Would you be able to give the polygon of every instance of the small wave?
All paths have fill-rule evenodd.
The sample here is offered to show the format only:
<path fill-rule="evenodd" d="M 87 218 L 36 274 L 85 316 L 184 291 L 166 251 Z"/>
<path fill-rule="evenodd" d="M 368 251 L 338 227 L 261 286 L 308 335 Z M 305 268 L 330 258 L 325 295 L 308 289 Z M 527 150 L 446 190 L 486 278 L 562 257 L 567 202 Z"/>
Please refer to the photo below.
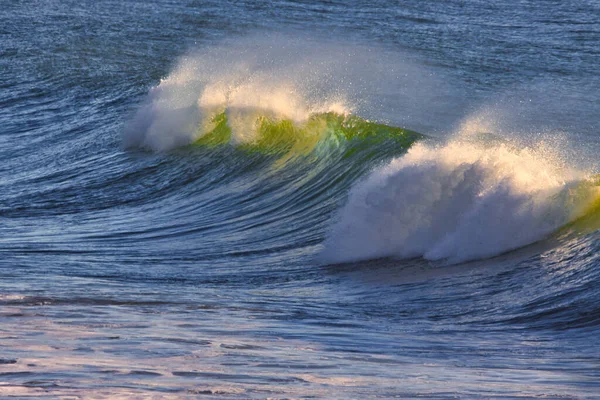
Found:
<path fill-rule="evenodd" d="M 341 210 L 326 239 L 322 259 L 329 264 L 382 257 L 421 257 L 431 260 L 445 260 L 456 262 L 490 257 L 539 241 L 566 224 L 590 212 L 599 196 L 599 187 L 583 173 L 562 167 L 550 157 L 528 148 L 516 149 L 504 143 L 480 144 L 455 140 L 443 145 L 419 143 L 411 148 L 407 154 L 374 171 L 351 190 L 348 201 Z"/>

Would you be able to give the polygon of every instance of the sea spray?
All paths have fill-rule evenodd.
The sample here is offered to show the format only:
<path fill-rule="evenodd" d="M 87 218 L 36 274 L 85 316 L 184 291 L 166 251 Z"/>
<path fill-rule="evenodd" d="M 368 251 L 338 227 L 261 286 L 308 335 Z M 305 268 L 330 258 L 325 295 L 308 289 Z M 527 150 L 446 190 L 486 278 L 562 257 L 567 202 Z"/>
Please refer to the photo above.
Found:
<path fill-rule="evenodd" d="M 307 38 L 283 37 L 252 37 L 234 42 L 228 42 L 188 54 L 181 58 L 173 71 L 152 88 L 124 129 L 123 140 L 125 147 L 164 151 L 195 142 L 214 129 L 222 113 L 226 114 L 228 127 L 231 131 L 231 144 L 235 145 L 252 143 L 259 139 L 259 128 L 265 118 L 271 121 L 290 121 L 296 125 L 305 124 L 314 114 L 331 113 L 346 115 L 352 113 L 366 119 L 387 122 L 397 126 L 407 126 L 421 131 L 421 121 L 428 121 L 433 98 L 443 91 L 444 84 L 430 73 L 428 69 L 410 62 L 403 55 L 372 47 L 364 47 Z"/>
<path fill-rule="evenodd" d="M 507 143 L 482 144 L 457 139 L 445 144 L 418 143 L 409 150 L 407 154 L 374 171 L 351 190 L 347 202 L 338 215 L 328 235 L 321 257 L 324 262 L 335 263 L 382 257 L 421 257 L 432 260 L 444 259 L 453 262 L 490 257 L 538 241 L 584 213 L 599 195 L 597 186 L 584 184 L 586 178 L 583 173 L 563 167 L 552 159 L 529 148 L 514 147 Z"/>

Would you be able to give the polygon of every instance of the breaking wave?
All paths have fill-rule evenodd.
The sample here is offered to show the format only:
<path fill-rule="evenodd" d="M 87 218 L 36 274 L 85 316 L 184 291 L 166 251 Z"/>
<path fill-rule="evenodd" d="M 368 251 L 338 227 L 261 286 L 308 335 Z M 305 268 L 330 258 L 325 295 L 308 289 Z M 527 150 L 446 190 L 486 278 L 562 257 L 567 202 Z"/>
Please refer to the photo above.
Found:
<path fill-rule="evenodd" d="M 328 262 L 340 262 L 382 257 L 421 257 L 431 260 L 445 259 L 454 262 L 491 257 L 539 241 L 566 224 L 584 215 L 591 210 L 597 201 L 600 191 L 594 179 L 586 177 L 582 172 L 560 166 L 552 158 L 528 148 L 514 148 L 507 144 L 486 145 L 456 140 L 443 145 L 417 144 L 405 155 L 374 171 L 351 190 L 348 201 L 341 211 L 327 238 L 322 258 Z"/>
<path fill-rule="evenodd" d="M 570 167 L 553 152 L 538 143 L 516 144 L 488 135 L 478 135 L 487 128 L 480 118 L 465 122 L 460 137 L 444 142 L 404 128 L 378 122 L 360 116 L 376 115 L 387 83 L 400 80 L 397 98 L 407 98 L 398 114 L 406 115 L 423 106 L 425 80 L 407 63 L 391 62 L 384 53 L 373 54 L 370 49 L 317 46 L 287 40 L 283 42 L 244 43 L 217 47 L 204 54 L 194 54 L 182 59 L 174 72 L 152 89 L 124 130 L 124 146 L 161 152 L 184 146 L 234 148 L 242 152 L 227 155 L 238 165 L 245 165 L 248 152 L 279 156 L 278 166 L 293 170 L 274 196 L 280 198 L 297 190 L 299 180 L 308 185 L 303 198 L 295 198 L 295 207 L 303 210 L 305 201 L 323 193 L 322 187 L 334 187 L 328 194 L 341 206 L 324 232 L 323 250 L 319 256 L 324 263 L 337 263 L 384 257 L 413 258 L 457 262 L 490 257 L 542 240 L 567 224 L 587 214 L 597 204 L 598 188 L 592 175 Z M 302 168 L 288 161 L 301 155 L 314 155 Z M 350 61 L 357 56 L 370 60 L 358 65 Z M 261 180 L 273 179 L 271 173 L 257 173 Z M 415 100 L 402 94 L 413 93 Z"/>

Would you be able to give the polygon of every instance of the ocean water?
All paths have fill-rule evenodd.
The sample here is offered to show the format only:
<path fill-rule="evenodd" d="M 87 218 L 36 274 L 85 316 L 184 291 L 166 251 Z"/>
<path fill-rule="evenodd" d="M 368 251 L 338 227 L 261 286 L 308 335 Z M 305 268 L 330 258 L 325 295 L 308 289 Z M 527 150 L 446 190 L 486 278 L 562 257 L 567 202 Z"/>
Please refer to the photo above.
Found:
<path fill-rule="evenodd" d="M 596 1 L 322 1 L 44 1 L 3 0 L 0 15 L 0 398 L 436 398 L 600 398 L 600 162 L 600 4 Z"/>

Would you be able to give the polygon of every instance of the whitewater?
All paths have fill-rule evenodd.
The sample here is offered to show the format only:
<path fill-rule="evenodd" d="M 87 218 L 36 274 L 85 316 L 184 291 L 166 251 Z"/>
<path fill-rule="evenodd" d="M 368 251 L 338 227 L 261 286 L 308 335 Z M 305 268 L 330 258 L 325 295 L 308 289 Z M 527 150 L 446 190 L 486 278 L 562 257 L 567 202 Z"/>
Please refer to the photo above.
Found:
<path fill-rule="evenodd" d="M 433 2 L 207 2 L 39 3 L 12 2 L 0 14 L 0 64 L 6 75 L 0 85 L 0 373 L 0 398 L 522 398 L 596 398 L 600 392 L 599 301 L 600 198 L 598 120 L 598 6 L 592 2 L 539 4 L 505 1 L 497 3 Z"/>

